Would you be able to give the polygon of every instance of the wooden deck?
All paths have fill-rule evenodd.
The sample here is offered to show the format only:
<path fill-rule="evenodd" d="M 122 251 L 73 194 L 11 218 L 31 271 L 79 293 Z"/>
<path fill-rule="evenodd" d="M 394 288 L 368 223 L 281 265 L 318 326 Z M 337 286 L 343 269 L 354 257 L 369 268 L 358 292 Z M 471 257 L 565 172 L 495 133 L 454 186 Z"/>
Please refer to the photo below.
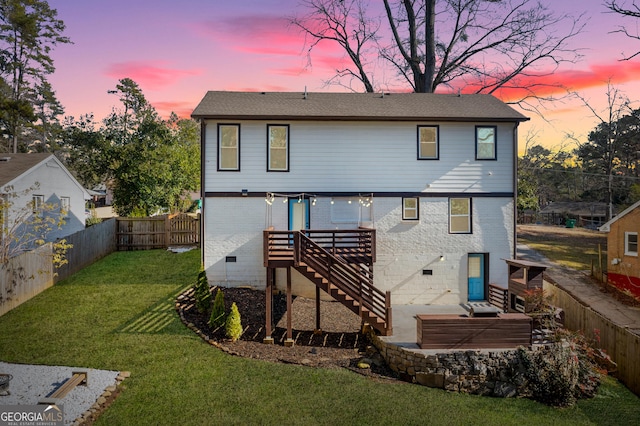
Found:
<path fill-rule="evenodd" d="M 529 316 L 519 313 L 507 313 L 492 317 L 472 317 L 465 315 L 448 314 L 432 315 L 417 315 L 417 344 L 422 349 L 469 349 L 500 348 L 509 349 L 521 346 L 530 347 L 532 336 L 532 320 Z"/>

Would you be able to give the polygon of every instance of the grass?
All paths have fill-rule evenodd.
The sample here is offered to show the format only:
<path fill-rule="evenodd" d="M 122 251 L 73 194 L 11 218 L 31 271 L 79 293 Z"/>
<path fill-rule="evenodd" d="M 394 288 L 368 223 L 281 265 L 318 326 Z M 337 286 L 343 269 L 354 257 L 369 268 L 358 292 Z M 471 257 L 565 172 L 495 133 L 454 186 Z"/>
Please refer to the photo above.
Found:
<path fill-rule="evenodd" d="M 528 225 L 518 225 L 518 242 L 522 243 L 539 252 L 557 264 L 578 270 L 591 270 L 592 261 L 597 266 L 601 260 L 606 271 L 606 241 L 606 234 L 582 228 L 566 228 L 554 226 Z"/>
<path fill-rule="evenodd" d="M 605 381 L 596 398 L 580 402 L 571 409 L 555 409 L 524 399 L 502 399 L 456 394 L 405 383 L 385 383 L 366 378 L 344 369 L 319 369 L 251 360 L 230 356 L 208 345 L 182 325 L 173 308 L 174 297 L 185 287 L 195 282 L 199 266 L 199 251 L 175 254 L 162 251 L 117 252 L 51 288 L 0 318 L 0 359 L 9 362 L 75 366 L 131 372 L 131 377 L 125 380 L 123 391 L 111 406 L 97 421 L 97 425 L 205 425 L 214 424 L 367 425 L 414 425 L 423 424 L 448 425 L 481 422 L 488 425 L 562 425 L 633 424 L 640 416 L 640 400 L 623 386 L 610 378 Z"/>

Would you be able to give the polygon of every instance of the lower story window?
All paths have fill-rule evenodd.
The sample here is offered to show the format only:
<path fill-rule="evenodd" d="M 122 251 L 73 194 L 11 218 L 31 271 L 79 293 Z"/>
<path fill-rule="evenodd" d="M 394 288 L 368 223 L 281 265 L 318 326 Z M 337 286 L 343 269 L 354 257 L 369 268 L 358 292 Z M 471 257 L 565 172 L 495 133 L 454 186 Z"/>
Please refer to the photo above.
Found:
<path fill-rule="evenodd" d="M 450 233 L 471 233 L 471 198 L 449 198 L 449 219 Z"/>
<path fill-rule="evenodd" d="M 638 232 L 625 232 L 625 255 L 634 256 L 638 256 Z"/>
<path fill-rule="evenodd" d="M 403 202 L 402 219 L 405 220 L 419 220 L 419 198 L 403 198 Z"/>

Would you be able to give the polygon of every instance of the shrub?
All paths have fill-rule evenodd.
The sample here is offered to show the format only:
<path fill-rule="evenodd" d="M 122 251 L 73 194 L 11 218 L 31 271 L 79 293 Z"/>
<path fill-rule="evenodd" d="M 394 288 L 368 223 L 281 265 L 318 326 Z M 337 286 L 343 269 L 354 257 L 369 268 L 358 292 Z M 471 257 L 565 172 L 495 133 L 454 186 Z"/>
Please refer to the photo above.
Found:
<path fill-rule="evenodd" d="M 219 288 L 214 299 L 212 311 L 209 321 L 209 326 L 213 328 L 217 328 L 225 325 L 225 312 L 224 293 Z"/>
<path fill-rule="evenodd" d="M 206 313 L 209 309 L 211 305 L 211 295 L 207 277 L 205 271 L 201 270 L 198 275 L 197 281 L 194 287 L 194 294 L 196 305 L 196 307 L 200 313 Z"/>
<path fill-rule="evenodd" d="M 242 334 L 243 329 L 242 329 L 240 313 L 235 302 L 231 306 L 230 312 L 226 320 L 225 327 L 226 335 L 234 342 L 239 339 Z"/>

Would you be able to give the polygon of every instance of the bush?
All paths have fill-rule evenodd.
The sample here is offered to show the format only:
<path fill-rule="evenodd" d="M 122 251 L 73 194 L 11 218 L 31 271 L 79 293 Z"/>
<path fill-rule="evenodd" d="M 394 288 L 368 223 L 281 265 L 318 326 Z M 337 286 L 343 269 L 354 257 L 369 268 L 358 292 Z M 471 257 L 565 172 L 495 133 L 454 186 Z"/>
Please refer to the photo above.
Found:
<path fill-rule="evenodd" d="M 213 304 L 212 312 L 208 323 L 211 328 L 217 328 L 225 325 L 226 314 L 225 311 L 224 294 L 222 290 L 218 289 L 215 296 Z"/>
<path fill-rule="evenodd" d="M 196 307 L 200 313 L 206 313 L 209 309 L 211 305 L 211 294 L 205 270 L 201 270 L 198 275 L 197 281 L 194 287 L 194 295 L 196 302 Z"/>
<path fill-rule="evenodd" d="M 243 329 L 242 329 L 240 313 L 235 302 L 231 306 L 230 312 L 226 320 L 225 327 L 226 335 L 234 342 L 238 340 L 242 334 Z"/>

